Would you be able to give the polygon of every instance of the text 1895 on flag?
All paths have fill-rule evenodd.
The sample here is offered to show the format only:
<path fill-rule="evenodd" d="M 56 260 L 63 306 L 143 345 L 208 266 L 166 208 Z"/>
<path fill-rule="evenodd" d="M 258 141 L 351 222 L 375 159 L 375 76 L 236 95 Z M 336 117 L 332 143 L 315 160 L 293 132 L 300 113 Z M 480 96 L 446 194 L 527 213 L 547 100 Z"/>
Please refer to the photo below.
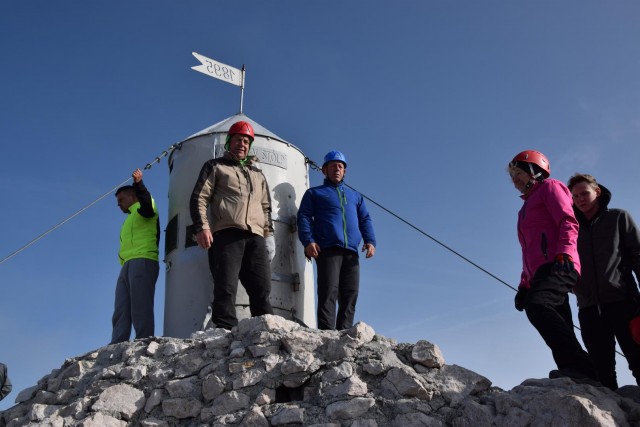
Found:
<path fill-rule="evenodd" d="M 194 52 L 191 53 L 201 62 L 201 65 L 191 67 L 192 69 L 213 77 L 241 87 L 243 86 L 242 77 L 242 71 L 238 69 L 219 62 Z"/>

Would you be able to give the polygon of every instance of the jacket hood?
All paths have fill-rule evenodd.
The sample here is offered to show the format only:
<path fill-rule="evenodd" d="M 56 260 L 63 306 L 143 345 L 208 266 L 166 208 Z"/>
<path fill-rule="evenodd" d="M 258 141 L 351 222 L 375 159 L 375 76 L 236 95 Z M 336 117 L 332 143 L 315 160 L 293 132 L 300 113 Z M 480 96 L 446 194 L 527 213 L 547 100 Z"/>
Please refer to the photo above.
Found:
<path fill-rule="evenodd" d="M 601 191 L 601 194 L 599 198 L 599 207 L 598 211 L 594 217 L 597 218 L 603 211 L 607 210 L 612 197 L 611 191 L 602 184 L 598 184 Z M 576 217 L 580 223 L 587 223 L 586 217 L 574 204 L 573 207 Z"/>
<path fill-rule="evenodd" d="M 600 200 L 600 210 L 608 208 L 608 204 L 610 203 L 612 196 L 612 194 L 610 190 L 601 184 L 598 184 L 601 191 Z"/>

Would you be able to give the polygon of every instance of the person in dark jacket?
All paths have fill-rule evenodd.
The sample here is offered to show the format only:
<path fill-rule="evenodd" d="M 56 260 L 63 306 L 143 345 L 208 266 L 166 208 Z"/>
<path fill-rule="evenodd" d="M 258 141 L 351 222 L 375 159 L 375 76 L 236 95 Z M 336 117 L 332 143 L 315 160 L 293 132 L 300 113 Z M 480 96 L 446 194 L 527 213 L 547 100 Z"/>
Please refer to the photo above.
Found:
<path fill-rule="evenodd" d="M 160 231 L 158 212 L 152 197 L 143 182 L 143 172 L 138 168 L 132 173 L 133 185 L 120 187 L 116 192 L 116 197 L 119 207 L 127 216 L 121 228 L 119 257 L 122 267 L 116 284 L 114 311 L 112 319 L 112 344 L 129 340 L 133 326 L 137 339 L 154 336 L 154 302 L 155 286 L 159 273 L 158 250 Z"/>
<path fill-rule="evenodd" d="M 362 195 L 346 186 L 343 180 L 346 173 L 347 163 L 345 156 L 340 151 L 331 151 L 325 156 L 322 170 L 325 177 L 324 184 L 307 190 L 303 196 L 297 218 L 299 238 L 305 249 L 305 255 L 310 259 L 315 257 L 317 266 L 317 289 L 318 294 L 317 321 L 319 329 L 330 330 L 342 330 L 352 327 L 355 314 L 355 308 L 359 291 L 359 269 L 358 246 L 364 240 L 362 251 L 366 253 L 366 259 L 375 255 L 376 244 L 372 221 Z M 336 316 L 336 301 L 338 305 L 338 311 Z"/>
<path fill-rule="evenodd" d="M 6 365 L 0 362 L 0 401 L 4 399 L 12 390 L 12 385 L 9 379 Z"/>
<path fill-rule="evenodd" d="M 615 366 L 615 341 L 617 340 L 637 383 L 640 384 L 640 346 L 632 338 L 628 324 L 640 307 L 640 295 L 636 281 L 633 276 L 640 277 L 640 232 L 629 213 L 621 209 L 610 209 L 608 205 L 611 199 L 611 192 L 605 187 L 597 182 L 593 176 L 585 174 L 576 174 L 567 182 L 573 196 L 575 213 L 580 225 L 578 240 L 578 249 L 582 264 L 582 272 L 581 279 L 575 289 L 579 311 L 578 315 L 584 343 L 595 364 L 601 383 L 615 391 L 618 387 Z"/>
<path fill-rule="evenodd" d="M 548 159 L 539 151 L 527 150 L 516 155 L 509 164 L 508 170 L 514 185 L 521 193 L 524 203 L 518 214 L 517 231 L 522 250 L 523 268 L 514 307 L 518 310 L 526 312 L 527 317 L 550 348 L 558 369 L 549 372 L 549 378 L 569 377 L 580 382 L 591 382 L 598 379 L 592 361 L 575 336 L 568 294 L 579 280 L 581 266 L 577 250 L 578 224 L 573 211 L 571 195 L 567 187 L 560 181 L 550 178 L 550 167 Z"/>

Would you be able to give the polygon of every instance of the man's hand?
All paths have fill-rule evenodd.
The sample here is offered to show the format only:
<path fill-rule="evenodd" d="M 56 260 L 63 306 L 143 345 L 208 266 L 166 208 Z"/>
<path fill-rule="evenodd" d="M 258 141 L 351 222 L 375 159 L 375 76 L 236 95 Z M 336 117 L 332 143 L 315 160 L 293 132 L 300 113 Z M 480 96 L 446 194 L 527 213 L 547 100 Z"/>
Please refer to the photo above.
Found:
<path fill-rule="evenodd" d="M 305 254 L 307 258 L 317 258 L 321 250 L 318 244 L 314 242 L 312 242 L 305 247 Z"/>
<path fill-rule="evenodd" d="M 199 246 L 205 249 L 209 249 L 211 246 L 213 242 L 213 237 L 210 230 L 208 229 L 204 229 L 197 233 L 196 238 L 197 242 Z"/>
<path fill-rule="evenodd" d="M 142 171 L 140 169 L 136 169 L 132 174 L 133 179 L 134 183 L 139 183 L 141 180 L 142 182 L 143 175 Z"/>
<path fill-rule="evenodd" d="M 367 243 L 363 245 L 362 252 L 365 252 L 366 250 L 366 258 L 371 258 L 375 253 L 375 246 L 370 243 Z"/>
<path fill-rule="evenodd" d="M 270 263 L 271 262 L 272 262 L 275 256 L 276 248 L 275 242 L 275 238 L 273 235 L 265 238 L 265 243 Z"/>

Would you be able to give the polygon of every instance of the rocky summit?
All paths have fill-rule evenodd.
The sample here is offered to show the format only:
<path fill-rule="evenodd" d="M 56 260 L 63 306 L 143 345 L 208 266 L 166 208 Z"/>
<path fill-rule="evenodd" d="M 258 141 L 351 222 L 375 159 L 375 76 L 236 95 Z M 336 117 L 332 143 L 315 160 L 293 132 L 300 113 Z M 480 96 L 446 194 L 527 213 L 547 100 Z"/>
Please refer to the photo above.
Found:
<path fill-rule="evenodd" d="M 277 316 L 267 315 L 243 320 L 233 330 L 213 329 L 196 333 L 189 339 L 157 337 L 107 346 L 78 357 L 66 360 L 62 367 L 43 377 L 37 385 L 21 392 L 14 407 L 0 413 L 0 426 L 102 427 L 225 426 L 252 427 L 284 426 L 349 427 L 474 426 L 640 426 L 640 394 L 636 386 L 626 386 L 616 392 L 587 384 L 577 384 L 569 379 L 530 379 L 509 391 L 493 387 L 488 379 L 457 365 L 447 365 L 438 347 L 426 341 L 403 345 L 377 334 L 369 325 L 361 323 L 346 331 L 321 331 L 307 328 Z"/>

